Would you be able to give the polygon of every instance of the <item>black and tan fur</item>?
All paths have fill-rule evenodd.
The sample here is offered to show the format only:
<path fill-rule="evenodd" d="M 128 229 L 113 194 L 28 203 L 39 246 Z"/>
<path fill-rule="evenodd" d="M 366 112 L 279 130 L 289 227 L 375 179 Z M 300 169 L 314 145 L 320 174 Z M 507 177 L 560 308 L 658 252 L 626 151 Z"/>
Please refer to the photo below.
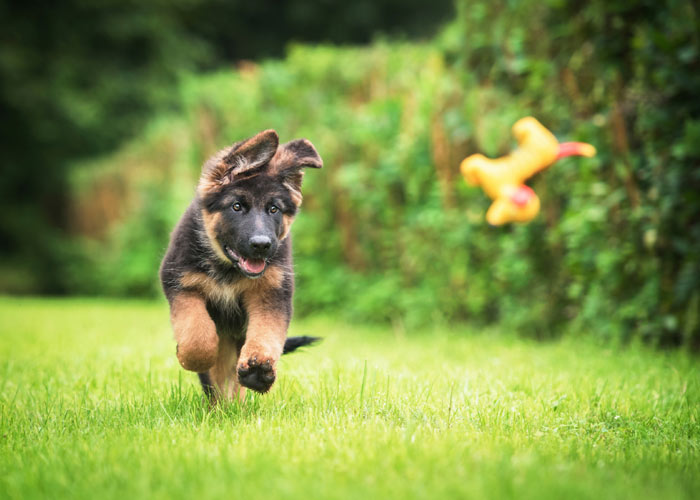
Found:
<path fill-rule="evenodd" d="M 204 164 L 196 196 L 175 228 L 160 270 L 162 286 L 169 303 L 171 321 L 177 345 L 177 357 L 184 368 L 198 373 L 204 390 L 212 399 L 241 397 L 245 387 L 265 393 L 275 381 L 277 362 L 282 354 L 314 341 L 311 337 L 286 338 L 292 311 L 292 297 L 294 285 L 289 230 L 302 200 L 301 185 L 305 167 L 322 168 L 322 160 L 311 143 L 303 138 L 280 145 L 275 130 L 266 130 L 247 140 L 235 144 L 217 153 Z"/>

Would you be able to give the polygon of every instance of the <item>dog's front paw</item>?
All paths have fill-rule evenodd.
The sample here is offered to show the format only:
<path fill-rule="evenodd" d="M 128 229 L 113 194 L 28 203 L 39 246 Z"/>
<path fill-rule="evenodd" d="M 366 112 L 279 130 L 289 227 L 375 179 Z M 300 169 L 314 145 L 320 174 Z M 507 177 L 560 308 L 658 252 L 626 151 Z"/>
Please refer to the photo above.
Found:
<path fill-rule="evenodd" d="M 247 359 L 243 359 L 238 363 L 237 370 L 239 380 L 242 385 L 260 393 L 265 393 L 270 389 L 276 378 L 275 362 L 269 357 L 260 357 L 253 355 Z"/>

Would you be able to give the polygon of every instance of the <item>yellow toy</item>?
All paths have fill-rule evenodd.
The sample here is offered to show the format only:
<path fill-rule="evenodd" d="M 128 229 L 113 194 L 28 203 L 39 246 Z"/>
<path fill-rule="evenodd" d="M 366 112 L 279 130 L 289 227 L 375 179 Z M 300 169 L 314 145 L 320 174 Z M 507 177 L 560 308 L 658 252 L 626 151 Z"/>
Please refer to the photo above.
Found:
<path fill-rule="evenodd" d="M 488 196 L 494 200 L 486 215 L 487 221 L 493 225 L 500 225 L 509 222 L 528 222 L 536 216 L 540 208 L 540 201 L 532 189 L 523 182 L 536 173 L 548 167 L 560 158 L 573 155 L 592 157 L 597 152 L 592 145 L 578 142 L 559 143 L 553 134 L 533 117 L 526 117 L 517 121 L 512 128 L 512 133 L 520 146 L 505 157 L 489 159 L 480 154 L 471 155 L 462 161 L 460 168 L 462 174 L 470 184 L 482 187 Z"/>

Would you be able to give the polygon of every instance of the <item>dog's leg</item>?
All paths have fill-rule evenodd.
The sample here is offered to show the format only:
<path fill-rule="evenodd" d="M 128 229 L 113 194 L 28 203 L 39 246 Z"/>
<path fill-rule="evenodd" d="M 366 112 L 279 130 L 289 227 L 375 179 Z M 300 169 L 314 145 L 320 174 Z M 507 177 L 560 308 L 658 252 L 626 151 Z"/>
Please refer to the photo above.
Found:
<path fill-rule="evenodd" d="M 248 315 L 248 326 L 246 334 L 246 339 L 241 351 L 237 366 L 237 371 L 240 383 L 244 386 L 261 393 L 267 392 L 275 381 L 277 363 L 282 354 L 289 322 L 289 313 L 285 303 L 275 304 L 275 300 L 268 300 L 259 293 L 254 293 L 248 297 L 244 297 L 244 302 Z"/>
<path fill-rule="evenodd" d="M 217 359 L 219 340 L 214 323 L 207 311 L 204 299 L 198 294 L 191 292 L 183 292 L 174 296 L 171 302 L 171 321 L 177 346 L 177 357 L 183 367 L 187 370 L 198 372 L 205 372 L 213 366 Z"/>
<path fill-rule="evenodd" d="M 212 382 L 209 372 L 202 372 L 197 374 L 198 375 L 204 394 L 208 401 L 212 404 L 216 402 L 216 390 Z"/>
<path fill-rule="evenodd" d="M 239 355 L 239 351 L 235 341 L 230 336 L 222 336 L 220 339 L 217 357 L 216 361 L 208 373 L 212 386 L 212 395 L 209 396 L 213 403 L 219 400 L 233 400 L 237 398 L 242 401 L 246 390 L 239 383 L 236 371 L 236 367 Z"/>

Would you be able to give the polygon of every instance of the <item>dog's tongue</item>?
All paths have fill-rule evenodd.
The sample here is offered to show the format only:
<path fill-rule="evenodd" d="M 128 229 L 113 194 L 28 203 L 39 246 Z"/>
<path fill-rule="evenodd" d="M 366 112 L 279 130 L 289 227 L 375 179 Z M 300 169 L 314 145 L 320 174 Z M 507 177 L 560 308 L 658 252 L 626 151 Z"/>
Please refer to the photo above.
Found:
<path fill-rule="evenodd" d="M 248 273 L 255 274 L 259 274 L 264 270 L 265 266 L 265 261 L 261 259 L 242 259 L 240 263 Z"/>

